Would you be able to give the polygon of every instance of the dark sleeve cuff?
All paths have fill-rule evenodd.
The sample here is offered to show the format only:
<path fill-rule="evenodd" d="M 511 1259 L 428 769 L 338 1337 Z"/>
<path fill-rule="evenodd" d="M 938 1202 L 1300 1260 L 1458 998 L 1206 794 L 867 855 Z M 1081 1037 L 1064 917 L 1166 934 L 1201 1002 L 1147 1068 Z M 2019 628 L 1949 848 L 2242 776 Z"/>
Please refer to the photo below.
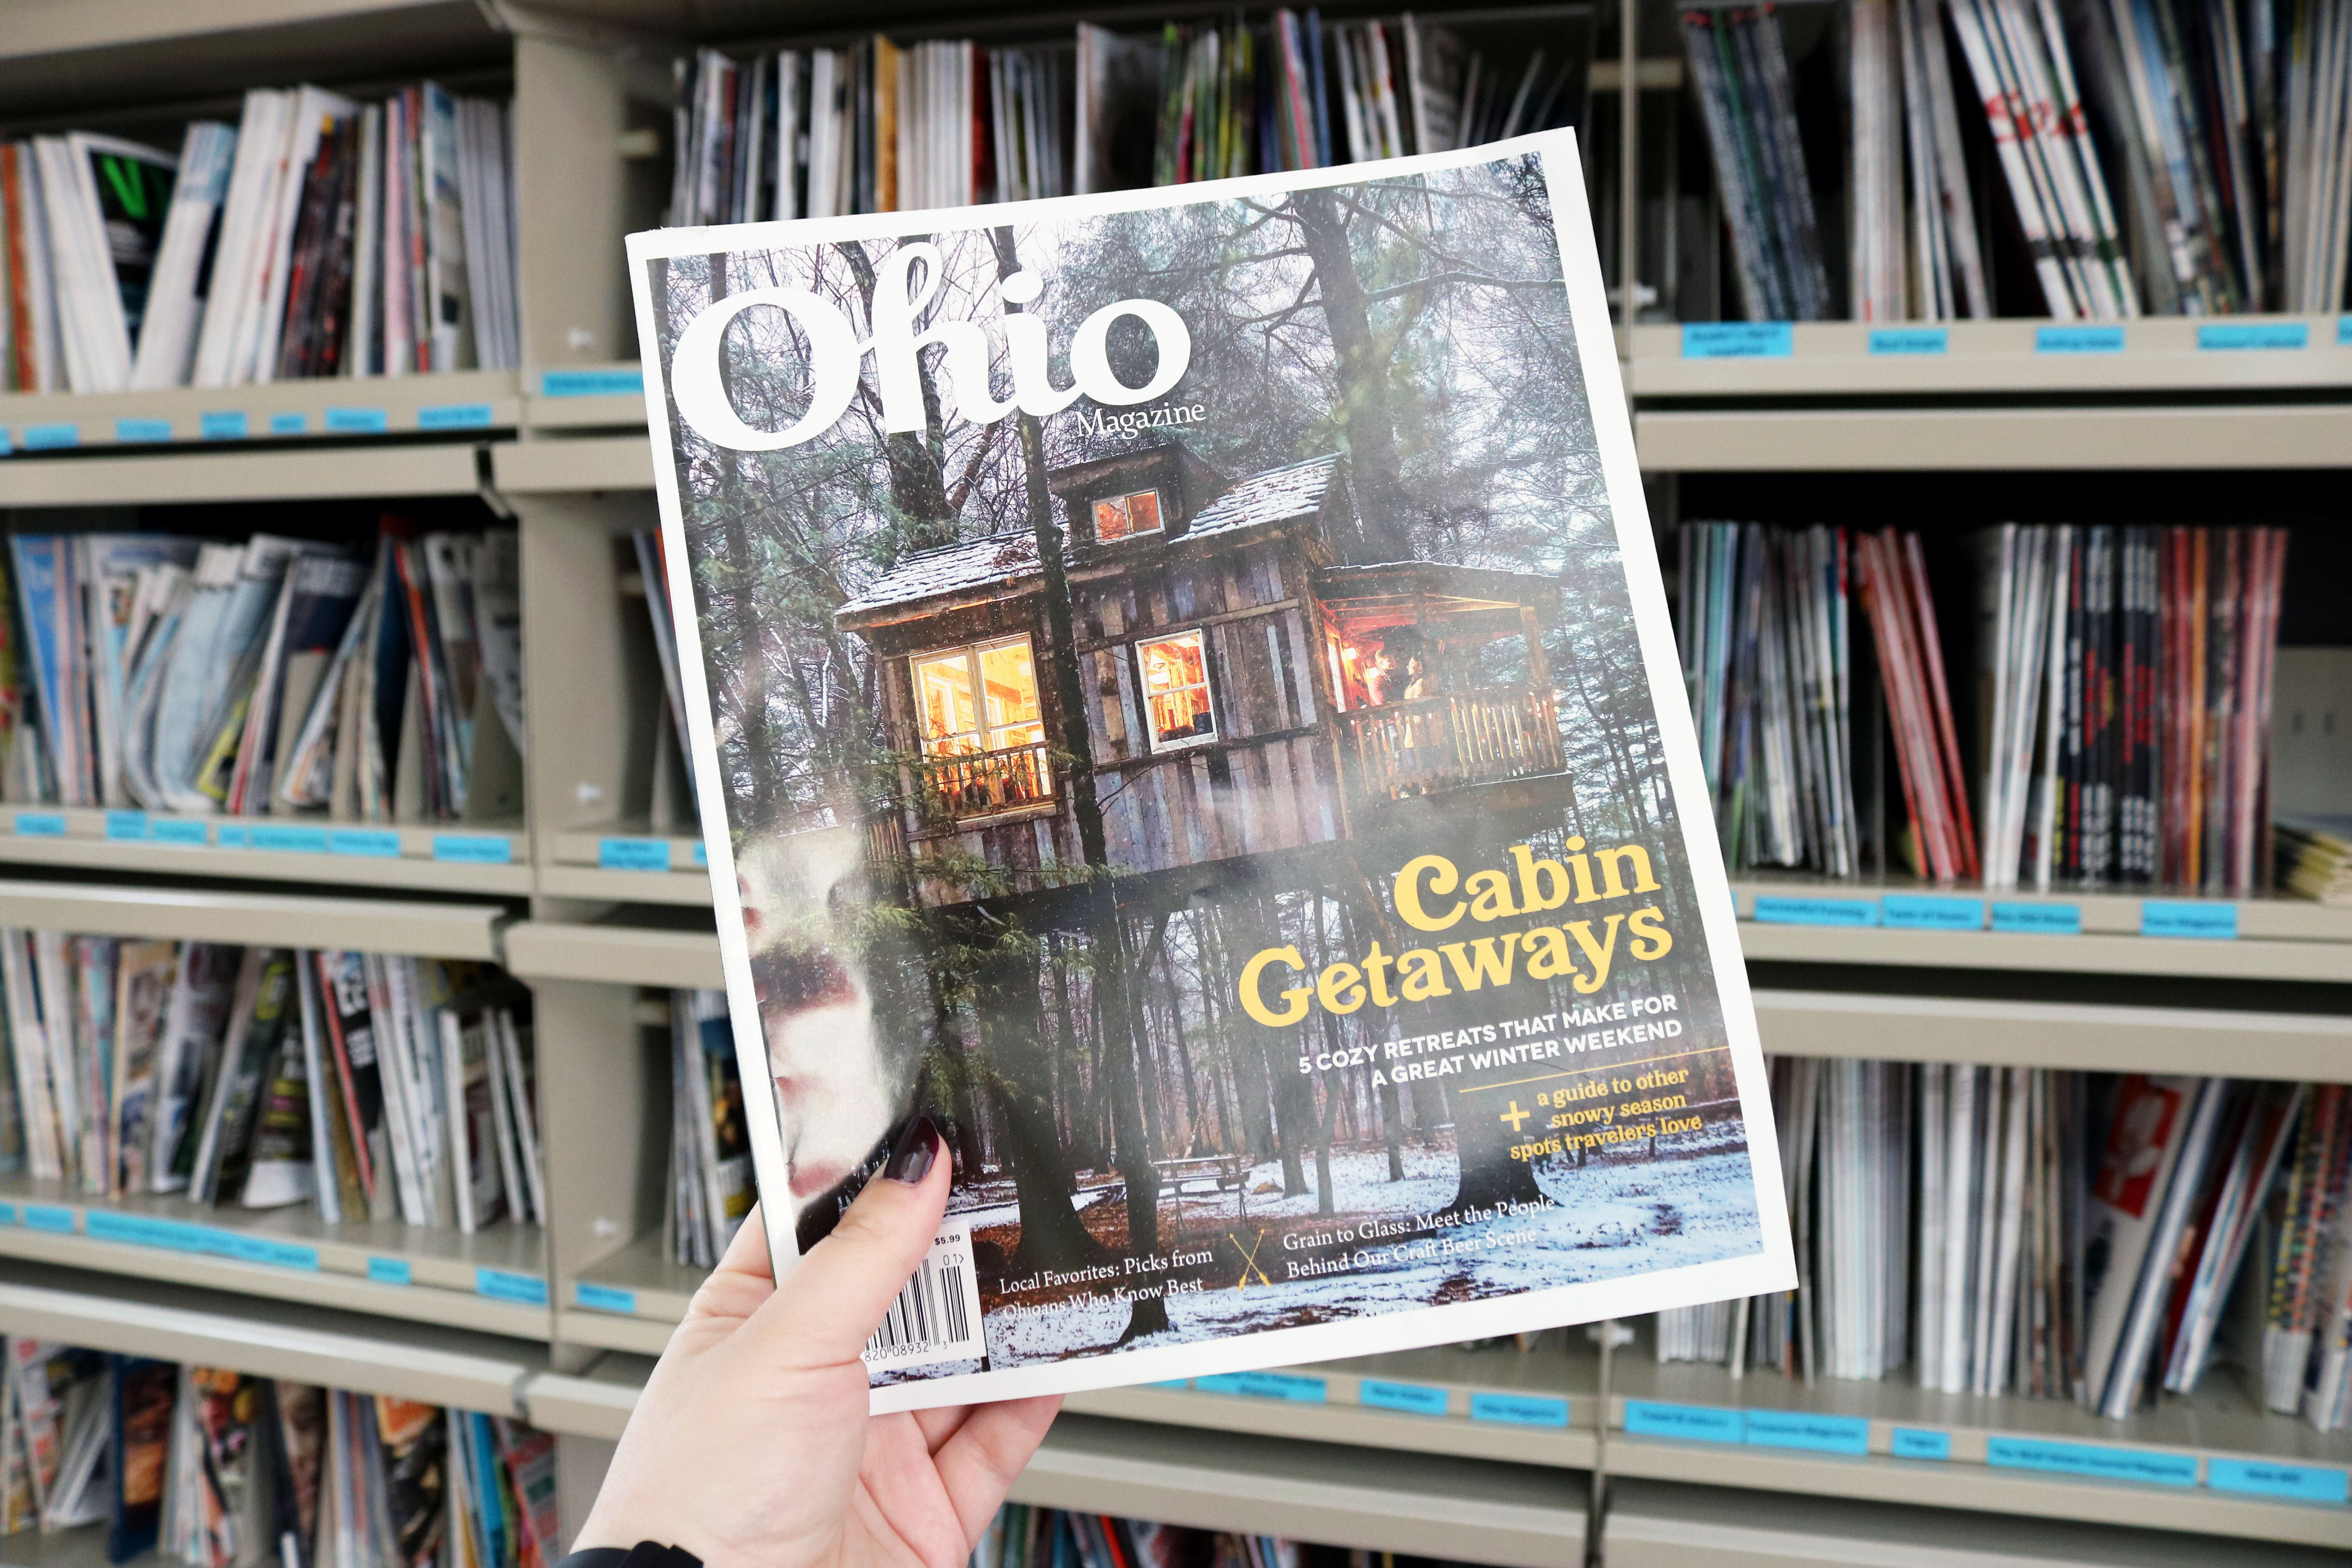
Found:
<path fill-rule="evenodd" d="M 701 1560 L 682 1549 L 645 1540 L 625 1552 L 616 1548 L 604 1547 L 574 1552 L 562 1560 L 555 1568 L 702 1568 Z"/>

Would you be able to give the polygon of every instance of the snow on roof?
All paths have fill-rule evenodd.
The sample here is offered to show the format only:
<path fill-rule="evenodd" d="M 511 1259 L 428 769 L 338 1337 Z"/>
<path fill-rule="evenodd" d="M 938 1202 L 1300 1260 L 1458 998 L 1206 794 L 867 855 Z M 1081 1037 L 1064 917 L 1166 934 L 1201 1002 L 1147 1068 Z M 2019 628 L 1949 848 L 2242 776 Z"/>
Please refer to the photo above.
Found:
<path fill-rule="evenodd" d="M 858 597 L 841 606 L 837 614 L 846 615 L 932 597 L 1028 574 L 1038 567 L 1034 535 L 1024 531 L 992 535 L 906 555 L 898 564 L 871 583 Z"/>
<path fill-rule="evenodd" d="M 908 554 L 835 613 L 844 616 L 919 601 L 1029 575 L 1038 568 L 1034 535 L 1025 531 L 998 534 Z M 1232 532 L 1314 514 L 1321 507 L 1338 460 L 1327 454 L 1258 474 L 1237 484 L 1213 500 L 1191 521 L 1185 537 Z"/>
<path fill-rule="evenodd" d="M 1264 472 L 1237 484 L 1207 505 L 1191 521 L 1190 535 L 1235 531 L 1314 513 L 1320 509 L 1337 463 L 1337 456 L 1328 454 Z"/>

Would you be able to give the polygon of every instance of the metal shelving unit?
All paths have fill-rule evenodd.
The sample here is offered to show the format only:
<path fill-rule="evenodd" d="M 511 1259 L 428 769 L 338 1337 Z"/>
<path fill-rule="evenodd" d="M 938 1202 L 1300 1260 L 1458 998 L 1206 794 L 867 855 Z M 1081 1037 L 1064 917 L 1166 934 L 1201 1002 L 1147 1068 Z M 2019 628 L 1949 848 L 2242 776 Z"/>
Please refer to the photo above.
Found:
<path fill-rule="evenodd" d="M 212 450 L 254 440 L 278 442 L 515 429 L 522 405 L 513 372 L 475 371 L 410 376 L 297 380 L 227 388 L 189 388 L 112 394 L 17 394 L 0 395 L 0 431 L 6 431 L 5 449 L 19 458 L 86 450 L 199 446 Z"/>
<path fill-rule="evenodd" d="M 0 863 L 155 874 L 382 888 L 438 893 L 526 895 L 532 887 L 530 837 L 520 824 L 348 825 L 302 817 L 232 817 L 74 807 L 0 807 Z"/>

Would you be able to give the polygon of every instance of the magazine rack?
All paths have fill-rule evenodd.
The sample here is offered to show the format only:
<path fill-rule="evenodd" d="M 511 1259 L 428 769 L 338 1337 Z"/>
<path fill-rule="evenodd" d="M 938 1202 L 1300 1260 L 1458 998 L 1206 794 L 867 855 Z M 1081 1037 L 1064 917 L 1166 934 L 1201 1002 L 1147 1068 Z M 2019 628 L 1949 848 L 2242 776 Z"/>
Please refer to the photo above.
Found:
<path fill-rule="evenodd" d="M 672 55 L 698 42 L 766 41 L 772 17 L 667 0 L 524 6 L 421 0 L 20 5 L 0 47 L 0 89 L 18 126 L 131 125 L 232 106 L 244 86 L 402 79 L 428 72 L 513 89 L 523 360 L 521 371 L 100 397 L 0 395 L 0 508 L 74 512 L 287 500 L 478 496 L 521 528 L 530 737 L 525 821 L 462 826 L 504 849 L 443 858 L 427 828 L 404 828 L 399 857 L 159 845 L 80 813 L 59 834 L 27 834 L 0 807 L 0 926 L 291 942 L 500 961 L 535 989 L 551 1223 L 466 1237 L 101 1200 L 0 1181 L 0 1330 L 526 1416 L 562 1435 L 566 1519 L 576 1524 L 645 1374 L 699 1279 L 661 1247 L 669 1117 L 666 991 L 719 984 L 707 881 L 690 817 L 660 807 L 657 689 L 625 540 L 655 516 L 620 236 L 658 219 Z M 2306 1549 L 2352 1547 L 2352 1439 L 2256 1411 L 2220 1382 L 2115 1425 L 2053 1403 L 1651 1363 L 1644 1342 L 1606 1349 L 1579 1329 L 1564 1347 L 1459 1349 L 1079 1397 L 1014 1493 L 1022 1500 L 1491 1563 L 1561 1563 L 1593 1543 L 1612 1564 L 1898 1560 L 1923 1542 L 2063 1562 L 2298 1563 Z M 1929 352 L 1895 353 L 1849 323 L 1748 331 L 1643 320 L 1620 340 L 1663 527 L 1682 474 L 2352 468 L 2352 338 L 2337 317 L 2262 318 L 2302 347 L 2216 348 L 2190 321 L 2137 320 L 2117 353 L 2049 354 L 2030 321 L 1954 323 Z M 1782 1053 L 2352 1081 L 2352 912 L 2282 898 L 2235 900 L 2235 941 L 2152 938 L 2137 897 L 2078 895 L 2084 934 L 2065 937 L 1759 921 L 1787 900 L 1872 902 L 1889 889 L 1756 879 L 1736 888 L 1767 1048 Z M 1602 236 L 1617 277 L 1638 270 L 1643 173 L 1685 85 L 1666 8 L 1605 7 L 1620 47 L 1592 68 L 1617 156 Z M 923 15 L 906 36 L 1057 37 L 1066 16 L 1012 10 L 969 21 Z M 2246 1464 L 2282 1466 L 2334 1499 L 2295 1502 L 2229 1489 L 2215 1479 Z M 205 439 L 205 415 L 302 416 L 278 440 Z M 1995 1438 L 2073 1447 L 2077 1474 L 1992 1463 Z M 1908 1432 L 1939 1435 L 1948 1458 L 1910 1458 Z M 1138 27 L 1185 7 L 1121 8 Z"/>

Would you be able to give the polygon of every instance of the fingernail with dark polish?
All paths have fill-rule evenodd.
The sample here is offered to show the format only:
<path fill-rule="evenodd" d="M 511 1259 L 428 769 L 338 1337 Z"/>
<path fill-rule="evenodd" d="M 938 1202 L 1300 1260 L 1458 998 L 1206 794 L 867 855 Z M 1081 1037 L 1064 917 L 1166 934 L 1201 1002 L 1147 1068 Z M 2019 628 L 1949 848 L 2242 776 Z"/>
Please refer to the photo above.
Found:
<path fill-rule="evenodd" d="M 926 1112 L 909 1124 L 894 1144 L 885 1166 L 885 1174 L 891 1179 L 910 1184 L 919 1184 L 928 1174 L 942 1144 L 941 1133 L 932 1117 Z"/>

